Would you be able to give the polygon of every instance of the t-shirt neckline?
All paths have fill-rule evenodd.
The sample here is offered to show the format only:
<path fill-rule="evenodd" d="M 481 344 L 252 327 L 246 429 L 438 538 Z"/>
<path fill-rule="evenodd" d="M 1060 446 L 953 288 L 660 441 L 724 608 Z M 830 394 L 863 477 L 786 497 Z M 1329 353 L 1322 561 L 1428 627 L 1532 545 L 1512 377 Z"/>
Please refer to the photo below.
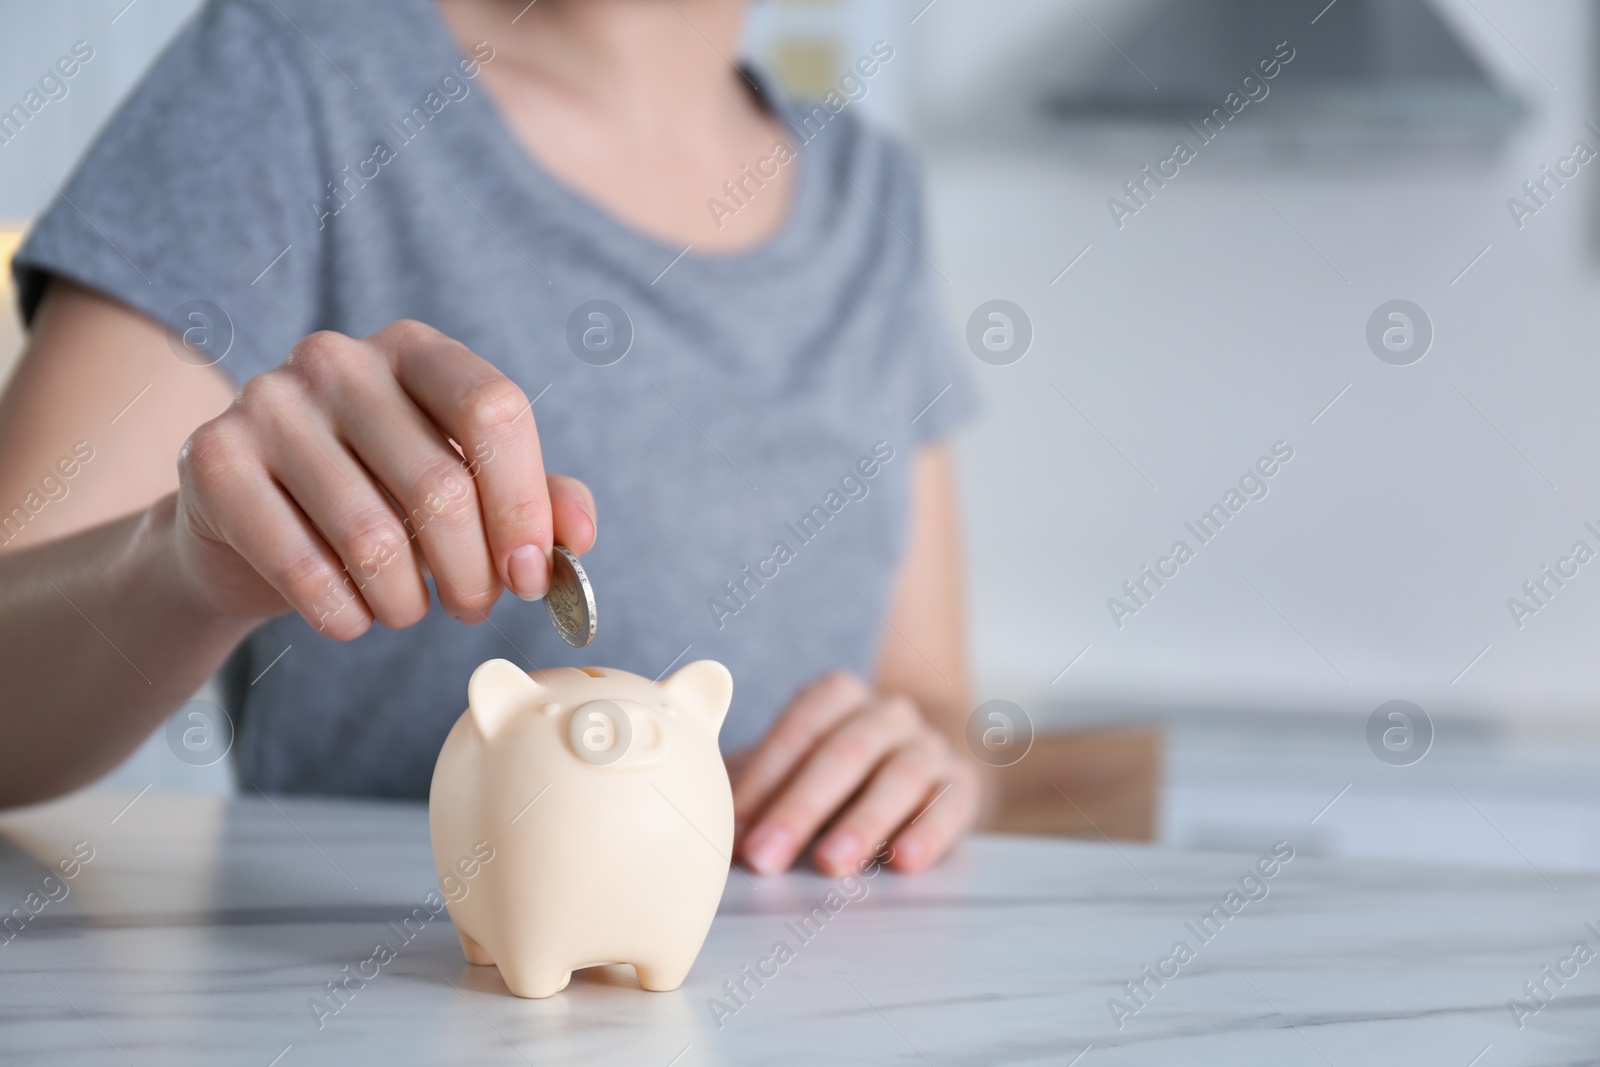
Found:
<path fill-rule="evenodd" d="M 701 269 L 743 273 L 784 258 L 806 227 L 813 208 L 814 183 L 805 148 L 791 139 L 787 140 L 794 157 L 787 165 L 795 168 L 794 182 L 785 215 L 778 229 L 763 242 L 741 250 L 696 252 L 691 243 L 687 249 L 639 229 L 555 175 L 522 143 L 495 99 L 480 84 L 474 98 L 465 100 L 467 118 L 474 122 L 474 137 L 490 146 L 517 186 L 551 207 L 565 223 L 581 227 L 598 240 L 621 243 L 644 262 L 692 266 Z M 793 104 L 763 72 L 741 64 L 738 69 L 754 88 L 760 100 L 788 132 L 795 129 Z M 416 0 L 425 12 L 433 43 L 450 54 L 452 64 L 474 58 L 463 52 L 433 0 Z"/>

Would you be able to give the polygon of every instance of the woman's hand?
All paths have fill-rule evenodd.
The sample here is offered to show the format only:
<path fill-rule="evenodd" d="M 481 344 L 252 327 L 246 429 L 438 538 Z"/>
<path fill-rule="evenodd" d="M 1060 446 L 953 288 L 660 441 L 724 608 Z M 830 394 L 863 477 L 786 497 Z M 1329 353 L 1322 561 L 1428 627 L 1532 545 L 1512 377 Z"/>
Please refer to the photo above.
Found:
<path fill-rule="evenodd" d="M 823 676 L 800 690 L 763 740 L 747 757 L 737 760 L 733 792 L 737 832 L 735 848 L 749 866 L 763 874 L 787 869 L 821 830 L 811 854 L 824 873 L 841 875 L 889 844 L 892 867 L 908 873 L 923 870 L 939 860 L 978 817 L 982 795 L 978 764 L 957 751 L 908 698 L 877 696 L 856 676 L 840 671 Z"/>
<path fill-rule="evenodd" d="M 327 636 L 348 641 L 377 623 L 400 629 L 420 621 L 429 608 L 428 575 L 446 612 L 466 623 L 482 621 L 505 587 L 527 600 L 546 593 L 553 539 L 581 554 L 592 546 L 596 532 L 594 503 L 586 486 L 573 479 L 545 473 L 530 401 L 512 381 L 465 346 L 416 321 L 399 321 L 362 340 L 324 331 L 303 339 L 279 368 L 247 381 L 230 410 L 195 430 L 179 457 L 178 554 L 192 593 L 225 614 L 260 619 L 294 609 Z"/>

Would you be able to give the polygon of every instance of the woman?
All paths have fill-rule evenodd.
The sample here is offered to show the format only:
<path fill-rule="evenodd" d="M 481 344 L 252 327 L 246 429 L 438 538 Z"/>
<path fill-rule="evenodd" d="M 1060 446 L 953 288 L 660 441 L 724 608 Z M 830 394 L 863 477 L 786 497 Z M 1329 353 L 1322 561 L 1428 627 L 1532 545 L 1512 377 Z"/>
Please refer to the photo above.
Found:
<path fill-rule="evenodd" d="M 498 655 L 532 668 L 599 662 L 654 677 L 691 653 L 727 663 L 738 687 L 722 740 L 734 773 L 739 857 L 759 871 L 783 870 L 807 852 L 824 872 L 843 872 L 887 843 L 902 871 L 933 864 L 978 816 L 982 780 L 960 740 L 968 708 L 951 461 L 940 440 L 972 408 L 969 385 L 940 330 L 920 244 L 917 179 L 902 150 L 860 126 L 839 98 L 812 110 L 732 65 L 742 0 L 213 0 L 183 32 L 101 137 L 15 259 L 29 344 L 0 406 L 0 501 L 13 502 L 0 559 L 0 675 L 8 680 L 0 755 L 0 804 L 28 803 L 72 789 L 111 769 L 224 663 L 238 726 L 234 754 L 241 781 L 265 791 L 421 797 L 472 667 Z M 552 542 L 585 554 L 604 617 L 596 645 L 579 653 L 559 643 L 535 601 L 547 588 Z M 861 87 L 895 54 L 886 41 L 851 70 Z"/>

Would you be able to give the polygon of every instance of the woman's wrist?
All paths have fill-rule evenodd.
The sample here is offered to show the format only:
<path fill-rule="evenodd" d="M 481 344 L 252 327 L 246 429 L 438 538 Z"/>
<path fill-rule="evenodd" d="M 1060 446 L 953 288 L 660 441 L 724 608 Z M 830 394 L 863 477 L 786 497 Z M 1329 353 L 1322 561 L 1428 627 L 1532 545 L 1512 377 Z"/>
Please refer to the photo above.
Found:
<path fill-rule="evenodd" d="M 0 557 L 0 672 L 9 687 L 0 720 L 9 744 L 0 749 L 0 807 L 38 802 L 81 786 L 116 766 L 176 707 L 196 691 L 248 633 L 254 621 L 229 616 L 190 589 L 179 558 L 171 498 L 108 523 Z"/>
<path fill-rule="evenodd" d="M 161 597 L 161 614 L 173 632 L 204 635 L 232 646 L 245 637 L 263 618 L 244 616 L 227 608 L 186 563 L 184 539 L 190 536 L 182 527 L 175 492 L 156 501 L 142 513 L 128 540 L 126 565 L 116 567 L 121 596 Z"/>

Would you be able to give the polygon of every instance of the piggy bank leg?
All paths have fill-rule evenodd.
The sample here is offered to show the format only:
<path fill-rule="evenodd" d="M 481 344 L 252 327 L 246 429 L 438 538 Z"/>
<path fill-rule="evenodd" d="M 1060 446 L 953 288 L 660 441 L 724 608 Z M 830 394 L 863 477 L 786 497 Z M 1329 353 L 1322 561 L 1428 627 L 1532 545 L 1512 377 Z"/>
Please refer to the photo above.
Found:
<path fill-rule="evenodd" d="M 502 979 L 513 994 L 526 999 L 543 999 L 563 990 L 570 982 L 572 971 L 558 969 L 553 966 L 531 966 L 511 964 L 500 962 L 499 968 Z"/>
<path fill-rule="evenodd" d="M 485 948 L 458 928 L 457 931 L 464 956 L 469 964 L 480 966 L 493 966 L 495 961 Z"/>
<path fill-rule="evenodd" d="M 650 962 L 638 962 L 634 964 L 637 978 L 641 987 L 645 990 L 663 992 L 675 990 L 681 986 L 693 964 L 695 955 L 690 953 L 685 959 L 657 960 Z"/>

